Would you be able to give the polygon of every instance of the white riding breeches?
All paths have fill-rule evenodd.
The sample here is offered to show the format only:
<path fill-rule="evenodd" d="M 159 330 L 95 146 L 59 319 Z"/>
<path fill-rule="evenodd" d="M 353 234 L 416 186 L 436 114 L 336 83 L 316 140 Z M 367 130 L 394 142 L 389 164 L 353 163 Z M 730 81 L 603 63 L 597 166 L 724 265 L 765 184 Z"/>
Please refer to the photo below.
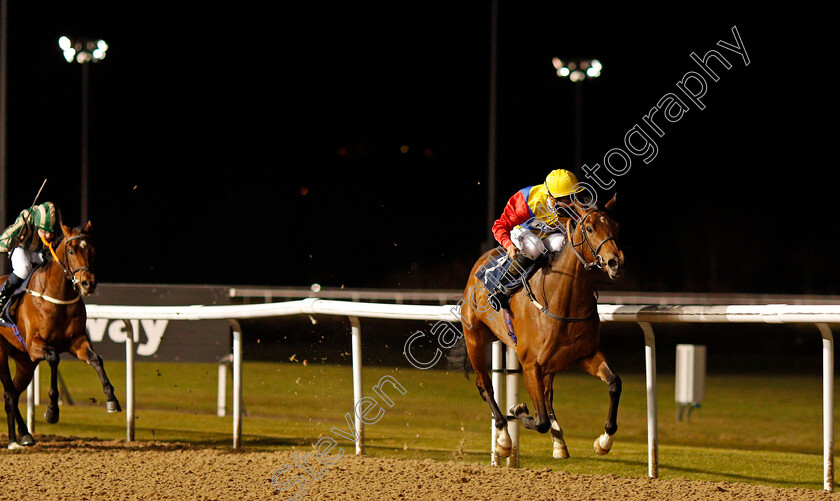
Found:
<path fill-rule="evenodd" d="M 33 251 L 20 247 L 16 247 L 11 253 L 12 272 L 21 279 L 26 279 L 32 271 L 35 265 L 39 265 L 43 263 L 43 258 L 40 252 Z"/>
<path fill-rule="evenodd" d="M 558 232 L 550 234 L 541 239 L 531 231 L 516 226 L 511 232 L 510 237 L 515 246 L 529 259 L 535 260 L 543 254 L 550 252 L 558 252 L 562 250 L 565 244 L 566 240 L 565 234 Z"/>

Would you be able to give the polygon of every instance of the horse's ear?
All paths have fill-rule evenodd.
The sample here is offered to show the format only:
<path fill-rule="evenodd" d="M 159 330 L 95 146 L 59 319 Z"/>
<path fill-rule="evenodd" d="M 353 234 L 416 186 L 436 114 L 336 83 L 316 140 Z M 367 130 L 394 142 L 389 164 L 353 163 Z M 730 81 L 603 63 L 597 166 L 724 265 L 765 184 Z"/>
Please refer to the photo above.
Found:
<path fill-rule="evenodd" d="M 616 203 L 617 198 L 617 194 L 614 194 L 612 198 L 605 204 L 604 208 L 607 212 L 611 212 L 614 210 Z"/>
<path fill-rule="evenodd" d="M 62 231 L 65 237 L 67 237 L 71 236 L 71 232 L 72 233 L 70 228 L 62 223 L 61 226 Z"/>
<path fill-rule="evenodd" d="M 84 229 L 85 233 L 91 233 L 91 230 L 92 226 L 90 221 L 88 221 Z"/>

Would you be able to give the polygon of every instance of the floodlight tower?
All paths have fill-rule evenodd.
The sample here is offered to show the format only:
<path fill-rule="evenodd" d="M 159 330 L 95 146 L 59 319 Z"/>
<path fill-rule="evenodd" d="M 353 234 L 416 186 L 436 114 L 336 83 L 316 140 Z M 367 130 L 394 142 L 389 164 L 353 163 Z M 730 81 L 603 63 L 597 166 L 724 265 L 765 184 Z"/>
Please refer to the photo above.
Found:
<path fill-rule="evenodd" d="M 96 40 L 80 39 L 72 40 L 66 36 L 61 36 L 58 42 L 65 58 L 68 63 L 77 62 L 82 66 L 82 108 L 81 131 L 81 200 L 80 223 L 85 224 L 88 220 L 89 179 L 88 172 L 88 109 L 89 63 L 95 63 L 103 60 L 109 47 L 104 40 Z"/>
<path fill-rule="evenodd" d="M 599 60 L 595 59 L 584 59 L 562 60 L 556 57 L 552 59 L 553 66 L 555 67 L 557 76 L 571 81 L 575 88 L 576 100 L 575 109 L 575 158 L 574 171 L 580 177 L 580 167 L 582 163 L 582 84 L 585 80 L 598 78 L 603 67 Z"/>

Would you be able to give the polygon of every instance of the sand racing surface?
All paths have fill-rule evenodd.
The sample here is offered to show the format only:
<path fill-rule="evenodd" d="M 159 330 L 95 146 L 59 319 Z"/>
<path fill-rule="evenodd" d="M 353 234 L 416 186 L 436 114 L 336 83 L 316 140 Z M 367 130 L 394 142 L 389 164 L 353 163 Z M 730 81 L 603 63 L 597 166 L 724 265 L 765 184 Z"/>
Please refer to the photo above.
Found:
<path fill-rule="evenodd" d="M 278 493 L 271 483 L 273 472 L 285 465 L 294 465 L 293 455 L 306 452 L 233 452 L 229 450 L 196 447 L 181 443 L 104 441 L 42 437 L 42 441 L 24 451 L 0 451 L 0 499 L 217 499 L 294 499 L 296 489 Z M 622 500 L 678 499 L 731 500 L 738 499 L 791 500 L 840 499 L 840 495 L 813 490 L 777 488 L 737 483 L 631 478 L 572 474 L 542 470 L 495 468 L 484 465 L 450 462 L 400 460 L 344 456 L 336 464 L 325 469 L 321 479 L 308 479 L 307 493 L 299 499 L 397 499 L 470 500 L 553 499 Z M 302 475 L 304 471 L 296 467 L 293 474 Z M 290 473 L 281 478 L 286 481 L 292 477 Z"/>

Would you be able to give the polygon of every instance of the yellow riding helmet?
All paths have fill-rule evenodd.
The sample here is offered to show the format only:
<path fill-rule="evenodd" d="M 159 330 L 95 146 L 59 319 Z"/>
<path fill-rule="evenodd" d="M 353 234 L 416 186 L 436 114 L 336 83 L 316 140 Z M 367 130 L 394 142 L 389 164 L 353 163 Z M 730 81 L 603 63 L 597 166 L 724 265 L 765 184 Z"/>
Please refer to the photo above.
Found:
<path fill-rule="evenodd" d="M 585 188 L 578 186 L 578 181 L 575 175 L 570 171 L 563 169 L 556 169 L 549 173 L 545 181 L 545 185 L 549 194 L 554 198 L 559 198 L 582 191 Z"/>

